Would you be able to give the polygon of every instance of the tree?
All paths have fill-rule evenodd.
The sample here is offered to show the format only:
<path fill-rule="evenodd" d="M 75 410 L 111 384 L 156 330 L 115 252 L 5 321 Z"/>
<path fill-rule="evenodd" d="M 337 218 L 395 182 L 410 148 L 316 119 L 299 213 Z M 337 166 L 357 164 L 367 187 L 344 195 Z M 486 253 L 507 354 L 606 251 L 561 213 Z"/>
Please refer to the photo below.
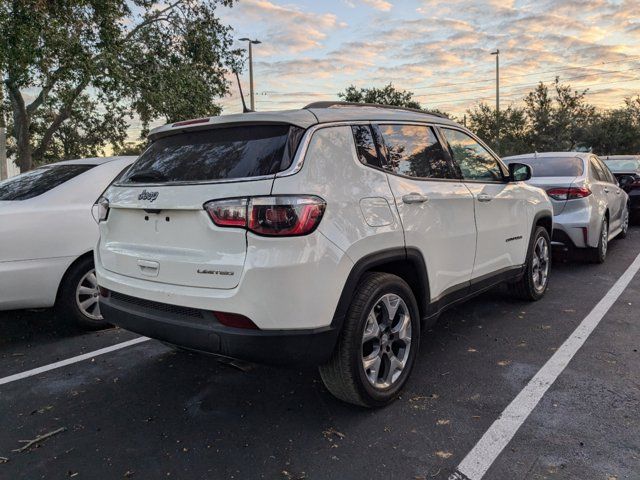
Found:
<path fill-rule="evenodd" d="M 338 97 L 347 102 L 362 103 L 371 103 L 383 105 L 397 106 L 409 108 L 421 109 L 421 105 L 417 101 L 413 100 L 413 93 L 408 91 L 397 89 L 390 83 L 381 88 L 358 88 L 353 85 L 346 88 L 344 92 L 338 93 Z"/>
<path fill-rule="evenodd" d="M 10 134 L 14 140 L 18 163 L 23 171 L 66 152 L 94 152 L 101 142 L 95 137 L 102 127 L 104 138 L 117 144 L 123 140 L 124 117 L 137 113 L 145 129 L 153 119 L 163 118 L 168 122 L 183 118 L 220 113 L 220 108 L 214 100 L 228 93 L 227 73 L 239 67 L 239 53 L 231 49 L 231 28 L 223 25 L 215 15 L 217 5 L 231 6 L 233 0 L 176 0 L 166 3 L 160 0 L 6 0 L 0 4 L 0 70 L 8 99 L 12 122 Z"/>
<path fill-rule="evenodd" d="M 528 124 L 526 115 L 523 108 L 513 106 L 509 106 L 500 112 L 500 154 L 506 156 L 525 152 L 528 148 Z M 497 151 L 497 141 L 496 136 L 497 124 L 496 108 L 485 103 L 481 103 L 468 111 L 469 120 L 468 127 L 473 131 L 492 148 Z"/>
<path fill-rule="evenodd" d="M 548 86 L 541 82 L 536 88 L 525 97 L 525 112 L 530 123 L 529 142 L 532 149 L 536 151 L 569 151 L 574 149 L 579 145 L 588 125 L 595 113 L 595 108 L 586 102 L 587 90 L 580 91 L 572 90 L 570 85 L 561 85 L 557 77 L 553 84 L 555 98 L 551 97 Z"/>
<path fill-rule="evenodd" d="M 633 100 L 627 98 L 625 107 L 596 113 L 586 128 L 582 140 L 583 147 L 591 150 L 600 155 L 629 154 L 636 154 L 640 152 L 640 118 L 635 111 Z"/>

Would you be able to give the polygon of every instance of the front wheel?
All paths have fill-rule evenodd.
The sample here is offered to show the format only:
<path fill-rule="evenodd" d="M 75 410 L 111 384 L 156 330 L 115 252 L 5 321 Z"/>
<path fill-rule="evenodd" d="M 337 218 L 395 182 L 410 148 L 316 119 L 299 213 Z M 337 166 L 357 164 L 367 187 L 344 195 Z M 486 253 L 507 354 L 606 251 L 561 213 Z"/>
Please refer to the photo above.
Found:
<path fill-rule="evenodd" d="M 550 238 L 546 229 L 542 227 L 537 226 L 533 234 L 526 261 L 525 271 L 521 279 L 510 285 L 512 293 L 517 297 L 525 300 L 536 301 L 543 297 L 547 289 L 551 265 L 551 257 Z"/>
<path fill-rule="evenodd" d="M 360 283 L 349 308 L 338 343 L 330 361 L 319 369 L 324 384 L 333 395 L 346 402 L 367 407 L 381 407 L 395 399 L 408 379 L 418 351 L 420 336 L 420 320 L 416 300 L 409 285 L 399 277 L 386 273 L 370 273 Z"/>

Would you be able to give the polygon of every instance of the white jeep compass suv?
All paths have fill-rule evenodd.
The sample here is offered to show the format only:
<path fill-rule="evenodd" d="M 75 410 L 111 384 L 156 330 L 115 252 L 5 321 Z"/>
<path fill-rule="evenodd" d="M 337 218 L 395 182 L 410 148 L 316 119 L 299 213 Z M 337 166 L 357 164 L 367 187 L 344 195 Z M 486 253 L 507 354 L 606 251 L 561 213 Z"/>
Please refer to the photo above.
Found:
<path fill-rule="evenodd" d="M 151 144 L 123 178 L 108 189 L 101 200 L 100 239 L 95 260 L 100 287 L 102 315 L 113 324 L 184 348 L 260 362 L 316 364 L 329 391 L 344 401 L 365 406 L 382 406 L 393 399 L 408 379 L 418 352 L 421 330 L 445 308 L 502 282 L 509 282 L 518 296 L 534 301 L 545 295 L 550 267 L 550 235 L 552 231 L 552 208 L 544 191 L 524 183 L 532 173 L 527 165 L 512 163 L 509 169 L 472 133 L 446 118 L 405 109 L 336 103 L 314 103 L 300 110 L 232 115 L 180 122 L 154 129 L 150 135 Z"/>

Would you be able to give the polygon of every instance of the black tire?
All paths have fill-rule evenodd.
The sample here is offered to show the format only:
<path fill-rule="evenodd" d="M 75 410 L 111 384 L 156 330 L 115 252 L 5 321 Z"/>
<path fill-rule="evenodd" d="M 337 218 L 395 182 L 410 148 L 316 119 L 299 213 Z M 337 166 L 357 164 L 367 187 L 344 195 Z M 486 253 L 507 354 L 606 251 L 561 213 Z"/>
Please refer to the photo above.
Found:
<path fill-rule="evenodd" d="M 531 239 L 527 254 L 525 271 L 522 277 L 514 283 L 508 285 L 512 294 L 517 298 L 530 301 L 537 301 L 543 297 L 548 287 L 552 256 L 552 252 L 550 238 L 547 231 L 544 227 L 538 226 L 535 229 Z M 541 289 L 536 282 L 536 272 L 534 264 L 534 260 L 536 256 L 536 247 L 541 241 L 545 242 L 548 253 L 548 268 L 545 282 L 541 282 Z"/>
<path fill-rule="evenodd" d="M 620 232 L 616 238 L 620 239 L 624 239 L 627 237 L 630 224 L 631 220 L 630 219 L 630 214 L 628 204 L 625 212 L 626 216 L 626 223 L 624 217 L 623 219 L 623 223 Z"/>
<path fill-rule="evenodd" d="M 601 264 L 605 262 L 608 249 L 608 227 L 609 225 L 607 217 L 605 216 L 602 223 L 600 232 L 598 246 L 595 248 L 590 248 L 588 252 L 590 261 L 593 263 Z M 606 229 L 607 235 L 607 240 L 604 239 L 603 233 Z"/>
<path fill-rule="evenodd" d="M 394 401 L 409 377 L 419 349 L 420 333 L 420 323 L 419 312 L 415 298 L 409 285 L 401 278 L 392 274 L 375 272 L 366 275 L 361 281 L 354 295 L 346 316 L 340 337 L 330 361 L 319 368 L 321 378 L 329 391 L 340 400 L 364 407 L 380 407 Z M 407 308 L 411 327 L 409 347 L 404 367 L 396 379 L 391 381 L 389 386 L 384 388 L 375 387 L 368 378 L 363 365 L 363 336 L 368 323 L 368 316 L 387 294 L 397 295 L 404 302 L 398 310 Z M 377 346 L 383 358 L 385 347 L 387 352 L 396 350 L 392 344 L 389 348 L 386 337 Z M 392 324 L 397 316 L 399 325 L 400 317 L 397 315 L 387 323 Z M 384 371 L 386 367 L 380 363 L 380 370 Z"/>
<path fill-rule="evenodd" d="M 90 272 L 94 269 L 93 257 L 87 256 L 78 261 L 70 267 L 62 281 L 56 304 L 57 310 L 63 315 L 65 319 L 84 329 L 91 330 L 97 330 L 112 327 L 110 325 L 101 318 L 92 318 L 84 313 L 78 304 L 76 297 L 77 290 L 82 279 Z"/>

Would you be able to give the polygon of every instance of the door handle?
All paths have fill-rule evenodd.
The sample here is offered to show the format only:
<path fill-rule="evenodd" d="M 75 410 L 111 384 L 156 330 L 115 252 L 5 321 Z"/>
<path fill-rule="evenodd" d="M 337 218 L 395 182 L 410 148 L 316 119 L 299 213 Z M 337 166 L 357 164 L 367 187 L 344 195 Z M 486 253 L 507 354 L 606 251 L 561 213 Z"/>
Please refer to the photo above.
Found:
<path fill-rule="evenodd" d="M 477 196 L 477 200 L 480 202 L 488 202 L 492 200 L 492 197 L 489 195 L 485 193 L 482 193 Z"/>
<path fill-rule="evenodd" d="M 415 192 L 411 192 L 411 193 L 404 195 L 402 198 L 403 203 L 408 204 L 426 203 L 429 200 L 427 196 Z"/>
<path fill-rule="evenodd" d="M 156 277 L 158 276 L 159 268 L 159 264 L 158 262 L 139 259 L 137 263 L 141 271 L 141 273 L 147 276 Z"/>

